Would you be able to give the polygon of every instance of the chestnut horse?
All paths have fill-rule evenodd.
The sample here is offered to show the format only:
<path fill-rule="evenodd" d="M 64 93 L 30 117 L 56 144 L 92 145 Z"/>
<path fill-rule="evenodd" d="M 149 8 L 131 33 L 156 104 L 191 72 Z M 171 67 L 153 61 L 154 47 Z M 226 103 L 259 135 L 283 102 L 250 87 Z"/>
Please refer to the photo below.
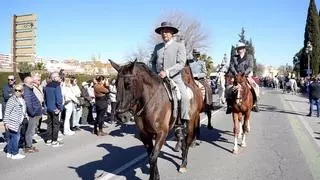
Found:
<path fill-rule="evenodd" d="M 175 119 L 172 115 L 172 105 L 166 90 L 163 84 L 163 80 L 157 75 L 153 73 L 144 63 L 135 61 L 126 65 L 120 66 L 111 60 L 109 60 L 118 73 L 116 82 L 117 92 L 116 96 L 117 100 L 116 113 L 119 118 L 122 122 L 126 122 L 132 118 L 133 118 L 139 131 L 141 141 L 142 141 L 147 151 L 150 165 L 150 175 L 149 179 L 160 179 L 157 163 L 157 159 L 170 130 L 175 126 Z M 188 150 L 199 128 L 200 114 L 198 107 L 198 102 L 197 95 L 194 95 L 190 100 L 189 114 L 190 118 L 187 135 L 182 144 L 182 164 L 180 165 L 179 172 L 186 172 Z M 189 86 L 193 93 L 196 94 L 197 90 L 190 86 Z"/>
<path fill-rule="evenodd" d="M 249 134 L 250 128 L 250 121 L 249 123 L 250 116 L 253 106 L 253 91 L 250 86 L 244 74 L 245 73 L 238 73 L 234 78 L 233 86 L 237 88 L 234 88 L 232 95 L 232 113 L 234 126 L 233 130 L 234 134 L 234 142 L 233 153 L 236 154 L 238 153 L 238 136 L 239 138 L 242 134 L 242 137 L 241 147 L 246 147 L 246 136 L 248 132 Z M 228 75 L 226 77 L 227 82 L 230 84 L 232 76 Z"/>

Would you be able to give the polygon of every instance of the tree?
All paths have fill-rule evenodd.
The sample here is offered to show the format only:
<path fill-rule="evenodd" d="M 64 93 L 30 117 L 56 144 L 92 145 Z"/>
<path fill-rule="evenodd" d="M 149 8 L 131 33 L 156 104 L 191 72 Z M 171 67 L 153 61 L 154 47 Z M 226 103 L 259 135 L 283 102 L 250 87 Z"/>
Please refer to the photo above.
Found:
<path fill-rule="evenodd" d="M 44 63 L 36 63 L 34 68 L 36 68 L 33 70 L 39 70 L 40 71 L 45 70 L 45 66 Z"/>
<path fill-rule="evenodd" d="M 294 70 L 296 74 L 299 78 L 301 74 L 300 75 L 301 71 L 300 66 L 300 62 L 303 57 L 303 52 L 304 48 L 302 48 L 298 51 L 300 52 L 297 52 L 293 58 L 293 72 Z"/>
<path fill-rule="evenodd" d="M 313 47 L 312 53 L 310 55 L 310 68 L 312 69 L 312 73 L 314 74 L 318 74 L 319 72 L 319 65 L 320 45 L 320 40 L 319 21 L 319 17 L 317 9 L 314 0 L 310 0 L 307 17 L 305 29 L 304 40 L 304 53 L 307 46 L 308 41 L 310 41 Z M 307 69 L 308 59 L 309 58 L 302 58 L 300 63 L 301 69 Z"/>
<path fill-rule="evenodd" d="M 18 64 L 18 68 L 21 74 L 22 73 L 29 73 L 33 71 L 35 69 L 33 65 L 27 62 L 19 62 Z"/>
<path fill-rule="evenodd" d="M 151 57 L 151 53 L 152 51 L 145 47 L 139 46 L 135 49 L 135 50 L 131 52 L 127 55 L 125 56 L 126 60 L 131 61 L 133 61 L 137 59 L 137 61 L 146 63 L 147 64 L 148 64 Z"/>
<path fill-rule="evenodd" d="M 207 56 L 206 54 L 202 54 L 200 57 L 200 59 L 204 61 L 206 65 L 207 72 L 207 76 L 211 75 L 209 74 L 212 73 L 214 71 L 214 67 L 213 60 L 211 56 Z"/>
<path fill-rule="evenodd" d="M 162 15 L 156 23 L 154 27 L 158 27 L 161 22 L 166 21 L 170 22 L 176 27 L 179 29 L 179 33 L 175 36 L 176 40 L 184 42 L 184 43 L 186 47 L 187 57 L 191 58 L 192 52 L 193 49 L 197 49 L 201 51 L 205 51 L 208 47 L 209 34 L 204 28 L 201 22 L 181 12 L 170 12 L 164 14 L 166 15 Z M 151 45 L 153 49 L 154 45 L 162 41 L 161 36 L 158 35 L 152 31 L 151 40 Z"/>

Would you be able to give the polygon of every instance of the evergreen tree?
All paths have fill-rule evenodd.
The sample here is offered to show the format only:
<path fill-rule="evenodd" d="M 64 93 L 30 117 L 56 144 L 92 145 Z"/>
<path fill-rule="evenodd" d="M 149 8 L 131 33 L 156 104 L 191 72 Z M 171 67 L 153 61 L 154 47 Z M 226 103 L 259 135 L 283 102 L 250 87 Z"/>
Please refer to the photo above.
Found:
<path fill-rule="evenodd" d="M 310 57 L 310 67 L 312 70 L 312 74 L 314 74 L 314 75 L 319 73 L 319 65 L 320 45 L 320 40 L 319 21 L 318 12 L 314 0 L 310 0 L 307 17 L 305 29 L 304 40 L 304 52 L 307 46 L 307 42 L 310 41 L 313 47 L 312 51 L 309 57 Z M 307 69 L 307 63 L 308 65 L 307 59 L 309 58 L 302 58 L 303 62 L 301 60 L 300 65 L 303 69 Z"/>
<path fill-rule="evenodd" d="M 298 77 L 302 76 L 301 75 L 301 70 L 300 66 L 301 68 L 300 64 L 301 60 L 303 57 L 303 52 L 304 48 L 302 48 L 298 51 L 300 52 L 297 52 L 293 58 L 293 70 L 297 76 Z"/>
<path fill-rule="evenodd" d="M 244 36 L 245 31 L 243 27 L 242 28 L 240 34 L 238 35 L 240 38 L 239 42 L 241 42 L 247 44 L 247 40 L 245 38 L 245 34 Z"/>
<path fill-rule="evenodd" d="M 231 47 L 230 58 L 229 62 L 231 62 L 232 58 L 236 55 L 236 51 L 234 46 L 232 45 Z M 231 67 L 228 67 L 228 71 L 229 73 L 229 68 Z"/>

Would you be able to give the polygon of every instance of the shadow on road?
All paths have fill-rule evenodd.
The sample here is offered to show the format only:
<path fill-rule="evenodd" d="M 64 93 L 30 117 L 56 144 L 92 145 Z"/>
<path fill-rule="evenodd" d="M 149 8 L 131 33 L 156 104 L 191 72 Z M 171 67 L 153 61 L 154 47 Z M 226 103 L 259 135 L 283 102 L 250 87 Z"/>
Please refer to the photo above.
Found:
<path fill-rule="evenodd" d="M 120 126 L 119 124 L 120 128 L 111 132 L 110 133 L 111 137 L 112 136 L 122 137 L 129 134 L 135 135 L 138 134 L 138 131 L 135 124 L 120 124 Z"/>
<path fill-rule="evenodd" d="M 134 155 L 141 155 L 137 152 L 145 152 L 145 148 L 142 146 L 136 146 L 128 148 L 125 148 L 114 146 L 111 144 L 101 144 L 96 147 L 103 148 L 110 153 L 106 154 L 108 155 L 103 156 L 101 160 L 92 161 L 78 167 L 70 167 L 69 165 L 69 168 L 74 169 L 80 178 L 84 180 L 92 180 L 101 177 L 106 174 L 114 172 L 117 168 L 121 167 L 124 164 L 131 160 L 130 155 L 134 157 L 137 157 Z M 127 169 L 127 170 L 116 175 L 123 176 L 127 176 L 127 179 L 140 179 L 138 178 L 132 178 L 135 177 L 135 173 L 134 169 L 130 168 Z M 145 160 L 137 162 L 142 164 L 141 168 L 142 172 L 147 174 L 149 172 L 149 168 L 147 166 L 147 161 L 145 158 Z M 98 170 L 102 171 L 104 171 L 98 174 L 97 175 Z"/>
<path fill-rule="evenodd" d="M 229 131 L 225 131 L 214 128 L 212 130 L 208 130 L 206 126 L 207 125 L 202 125 L 200 130 L 201 134 L 200 136 L 200 140 L 203 141 L 207 142 L 211 144 L 228 152 L 232 153 L 232 151 L 216 143 L 217 142 L 222 142 L 232 144 L 232 142 L 229 142 L 228 139 L 227 139 L 221 136 L 226 135 L 233 136 L 233 132 Z"/>
<path fill-rule="evenodd" d="M 260 111 L 273 112 L 282 113 L 296 115 L 305 116 L 307 115 L 303 112 L 298 112 L 285 110 L 279 109 L 275 106 L 269 105 L 259 104 L 259 107 Z"/>

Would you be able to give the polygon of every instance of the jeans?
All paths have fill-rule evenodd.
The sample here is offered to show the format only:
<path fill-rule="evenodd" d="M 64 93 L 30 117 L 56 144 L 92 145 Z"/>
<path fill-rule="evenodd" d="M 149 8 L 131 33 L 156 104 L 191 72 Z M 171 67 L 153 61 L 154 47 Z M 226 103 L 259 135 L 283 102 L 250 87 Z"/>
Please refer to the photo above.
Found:
<path fill-rule="evenodd" d="M 47 123 L 48 121 L 47 128 L 47 135 L 46 140 L 49 141 L 47 140 L 57 141 L 58 137 L 59 127 L 60 123 L 59 122 L 59 116 L 60 112 L 59 114 L 55 114 L 54 112 L 48 112 L 48 118 Z"/>
<path fill-rule="evenodd" d="M 320 111 L 320 99 L 314 100 L 316 99 L 309 99 L 310 103 L 310 107 L 309 110 L 310 116 L 312 114 L 313 110 L 313 106 L 314 104 L 317 105 L 317 115 L 319 115 Z"/>
<path fill-rule="evenodd" d="M 29 119 L 28 124 L 25 136 L 26 147 L 32 147 L 32 142 L 33 136 L 35 133 L 36 125 L 39 120 L 42 117 L 40 116 L 36 116 L 32 118 L 31 116 Z"/>
<path fill-rule="evenodd" d="M 19 146 L 20 134 L 20 130 L 19 128 L 18 132 L 13 132 L 15 131 L 8 130 L 8 134 L 7 132 L 8 138 L 7 136 L 8 140 L 7 149 L 7 153 L 9 153 L 13 155 L 15 155 L 19 153 Z"/>
<path fill-rule="evenodd" d="M 102 130 L 104 121 L 104 116 L 107 110 L 106 108 L 104 109 L 97 109 L 97 118 L 94 125 L 95 129 L 97 127 L 99 127 L 99 130 Z"/>
<path fill-rule="evenodd" d="M 84 125 L 88 124 L 88 117 L 89 111 L 89 107 L 85 106 L 82 106 L 82 111 L 81 124 L 85 124 Z"/>

